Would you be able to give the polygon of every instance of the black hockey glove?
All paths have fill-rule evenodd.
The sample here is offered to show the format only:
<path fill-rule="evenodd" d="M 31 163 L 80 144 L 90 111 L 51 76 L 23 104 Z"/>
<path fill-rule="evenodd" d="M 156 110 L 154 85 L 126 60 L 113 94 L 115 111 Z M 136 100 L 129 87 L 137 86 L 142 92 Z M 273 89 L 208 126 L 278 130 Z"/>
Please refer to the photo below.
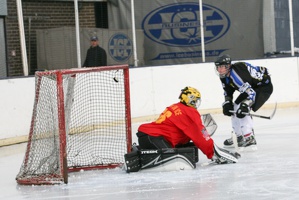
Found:
<path fill-rule="evenodd" d="M 234 110 L 234 106 L 232 102 L 233 101 L 226 101 L 222 104 L 223 110 L 223 114 L 227 116 L 231 116 L 232 114 L 233 113 L 229 112 Z"/>
<path fill-rule="evenodd" d="M 243 118 L 247 115 L 242 113 L 249 113 L 250 110 L 249 109 L 248 105 L 245 103 L 241 103 L 240 106 L 236 112 L 236 116 L 239 118 Z"/>

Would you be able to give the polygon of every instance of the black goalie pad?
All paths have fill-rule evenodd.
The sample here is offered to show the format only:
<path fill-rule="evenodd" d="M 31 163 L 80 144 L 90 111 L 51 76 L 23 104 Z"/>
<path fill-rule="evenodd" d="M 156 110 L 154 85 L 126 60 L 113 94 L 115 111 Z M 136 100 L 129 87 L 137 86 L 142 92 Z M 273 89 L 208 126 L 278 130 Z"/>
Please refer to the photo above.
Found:
<path fill-rule="evenodd" d="M 196 168 L 196 164 L 198 161 L 198 149 L 195 147 L 188 147 L 184 148 L 168 148 L 159 150 L 153 149 L 145 149 L 132 152 L 128 154 L 125 154 L 125 167 L 127 172 L 136 172 L 140 170 L 152 168 L 168 164 L 176 160 L 178 160 L 191 168 Z"/>
<path fill-rule="evenodd" d="M 124 155 L 125 160 L 125 164 L 124 164 L 126 172 L 137 172 L 139 171 L 141 167 L 140 158 L 140 152 L 138 149 L 137 151 L 133 151 L 130 153 Z"/>
<path fill-rule="evenodd" d="M 162 165 L 175 159 L 181 159 L 187 163 L 193 168 L 196 168 L 196 164 L 198 161 L 198 152 L 197 148 L 193 147 L 189 147 L 191 148 L 170 148 L 159 150 L 141 150 L 140 153 L 141 169 L 146 169 L 156 167 L 160 165 Z"/>

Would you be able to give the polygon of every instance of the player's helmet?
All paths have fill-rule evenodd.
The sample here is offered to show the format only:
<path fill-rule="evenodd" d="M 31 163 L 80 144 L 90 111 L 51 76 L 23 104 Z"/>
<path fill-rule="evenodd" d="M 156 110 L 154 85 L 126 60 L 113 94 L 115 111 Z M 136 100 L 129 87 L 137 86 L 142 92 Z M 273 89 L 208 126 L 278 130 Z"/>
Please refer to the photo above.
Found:
<path fill-rule="evenodd" d="M 215 62 L 215 66 L 216 74 L 221 78 L 225 78 L 228 73 L 230 69 L 231 65 L 231 57 L 228 55 L 227 54 L 219 56 Z M 223 66 L 225 66 L 225 71 L 220 73 L 218 69 L 219 68 Z"/>
<path fill-rule="evenodd" d="M 179 98 L 181 103 L 182 103 L 188 106 L 195 107 L 193 108 L 198 109 L 201 103 L 201 96 L 200 92 L 196 89 L 188 86 L 181 90 L 181 92 Z"/>

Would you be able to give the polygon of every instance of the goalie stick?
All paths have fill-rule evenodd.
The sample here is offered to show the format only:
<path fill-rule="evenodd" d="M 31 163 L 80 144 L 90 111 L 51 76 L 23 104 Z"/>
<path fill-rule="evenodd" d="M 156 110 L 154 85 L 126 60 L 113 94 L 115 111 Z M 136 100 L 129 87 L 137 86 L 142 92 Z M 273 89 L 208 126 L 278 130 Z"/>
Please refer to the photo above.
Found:
<path fill-rule="evenodd" d="M 246 113 L 242 112 L 242 114 L 247 115 L 254 116 L 252 117 L 257 117 L 265 119 L 267 119 L 271 120 L 274 116 L 276 112 L 277 106 L 277 101 L 275 104 L 275 107 L 271 115 L 270 116 L 256 115 L 258 114 Z M 237 112 L 235 111 L 230 110 L 230 112 L 235 114 Z"/>

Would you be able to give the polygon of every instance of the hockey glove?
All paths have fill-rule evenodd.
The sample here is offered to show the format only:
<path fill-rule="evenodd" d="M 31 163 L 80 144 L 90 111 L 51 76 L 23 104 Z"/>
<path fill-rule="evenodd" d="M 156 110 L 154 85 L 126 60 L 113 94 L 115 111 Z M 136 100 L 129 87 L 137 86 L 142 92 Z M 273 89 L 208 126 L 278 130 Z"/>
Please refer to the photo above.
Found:
<path fill-rule="evenodd" d="M 245 103 L 241 103 L 240 106 L 236 112 L 236 116 L 239 118 L 244 118 L 246 115 L 247 112 L 248 114 L 250 110 L 249 109 L 248 105 Z"/>
<path fill-rule="evenodd" d="M 223 114 L 227 116 L 231 116 L 232 114 L 233 113 L 229 112 L 234 110 L 234 106 L 232 102 L 233 101 L 226 101 L 222 104 L 223 110 Z"/>

